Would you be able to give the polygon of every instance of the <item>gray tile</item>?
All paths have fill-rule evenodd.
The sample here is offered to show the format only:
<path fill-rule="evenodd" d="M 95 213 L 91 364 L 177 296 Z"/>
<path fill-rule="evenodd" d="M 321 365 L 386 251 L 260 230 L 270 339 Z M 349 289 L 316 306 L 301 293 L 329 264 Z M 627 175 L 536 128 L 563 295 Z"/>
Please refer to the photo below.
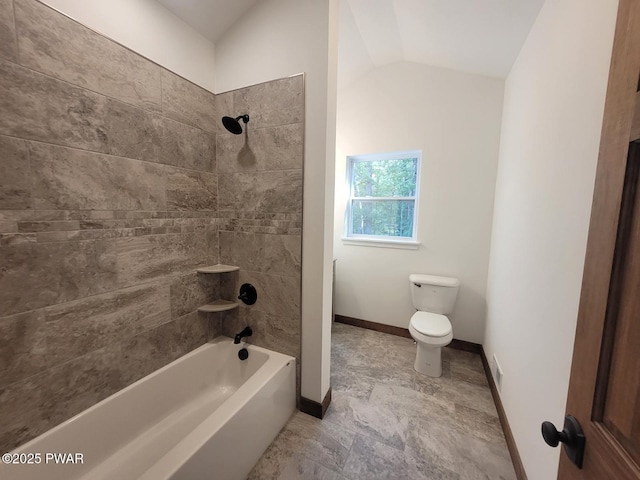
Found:
<path fill-rule="evenodd" d="M 27 143 L 22 140 L 8 137 L 0 136 L 0 178 L 2 178 L 0 185 L 0 209 L 32 209 L 30 166 Z"/>
<path fill-rule="evenodd" d="M 161 78 L 162 82 L 162 107 L 164 115 L 174 120 L 200 128 L 211 133 L 216 133 L 216 115 L 215 95 L 167 70 L 162 68 Z"/>
<path fill-rule="evenodd" d="M 132 285 L 138 282 L 153 280 L 167 275 L 190 272 L 198 267 L 205 266 L 217 263 L 217 241 L 207 229 L 201 229 L 195 232 L 186 234 L 153 235 L 137 237 L 120 238 L 116 239 L 117 245 L 118 282 L 121 286 Z"/>
<path fill-rule="evenodd" d="M 407 456 L 401 451 L 388 446 L 365 436 L 358 435 L 355 439 L 343 472 L 348 478 L 357 479 L 369 478 L 384 479 L 457 479 L 458 475 L 437 465 L 428 463 L 422 459 L 415 460 L 422 457 Z"/>
<path fill-rule="evenodd" d="M 104 115 L 102 119 L 104 126 L 104 133 L 107 139 L 110 154 L 120 156 L 153 162 L 157 162 L 160 156 L 163 127 L 161 118 L 156 115 L 142 109 L 108 97 L 105 101 Z"/>
<path fill-rule="evenodd" d="M 15 6 L 19 45 L 20 60 L 23 65 L 38 71 L 143 108 L 159 112 L 161 103 L 161 90 L 160 67 L 105 37 L 92 31 L 69 18 L 38 2 L 30 0 L 15 0 Z"/>
<path fill-rule="evenodd" d="M 17 61 L 17 55 L 16 32 L 15 28 L 13 4 L 12 0 L 0 0 L 0 57 L 12 61 Z"/>
<path fill-rule="evenodd" d="M 107 240 L 36 244 L 31 242 L 12 244 L 0 248 L 0 271 L 4 272 L 0 277 L 0 304 L 5 315 L 34 309 L 65 302 L 115 289 L 116 283 L 116 258 L 115 243 Z"/>
<path fill-rule="evenodd" d="M 209 211 L 216 211 L 217 207 L 217 176 L 214 174 L 173 168 L 169 168 L 167 179 L 167 210 Z"/>
<path fill-rule="evenodd" d="M 195 272 L 191 272 L 184 275 L 172 278 L 170 286 L 171 314 L 172 318 L 177 318 L 197 310 L 197 308 L 214 300 L 220 298 L 220 279 L 218 275 L 200 274 Z"/>
<path fill-rule="evenodd" d="M 307 459 L 318 463 L 333 470 L 338 471 L 344 466 L 355 435 L 353 432 L 328 422 L 325 422 L 300 412 L 296 412 L 275 439 L 249 475 L 248 479 L 277 478 L 284 471 L 292 456 L 302 452 Z"/>
<path fill-rule="evenodd" d="M 516 480 L 516 475 L 508 451 L 504 445 L 500 444 L 495 444 L 471 437 L 462 442 L 457 447 L 459 455 L 457 463 L 461 478 L 472 480 Z"/>
<path fill-rule="evenodd" d="M 249 212 L 290 213 L 302 212 L 302 170 L 287 170 L 270 172 L 252 173 L 218 174 L 219 188 L 219 209 L 230 210 Z"/>
<path fill-rule="evenodd" d="M 109 133 L 104 125 L 107 99 L 102 96 L 32 71 L 20 66 L 0 60 L 0 129 L 0 134 L 81 148 L 104 153 L 109 153 Z"/>
<path fill-rule="evenodd" d="M 245 135 L 219 134 L 216 139 L 216 152 L 219 172 L 226 173 L 274 170 L 286 170 L 302 168 L 304 153 L 304 124 L 298 123 L 278 127 L 254 129 L 250 131 Z"/>
<path fill-rule="evenodd" d="M 297 75 L 292 77 L 276 80 L 237 90 L 233 92 L 233 107 L 237 115 L 250 114 L 250 121 L 246 128 L 249 133 L 258 128 L 269 127 L 304 122 L 304 80 L 302 75 Z"/>
<path fill-rule="evenodd" d="M 32 311 L 8 317 L 0 318 L 0 387 L 33 375 L 46 368 L 47 364 L 47 349 L 46 332 L 43 311 L 39 310 Z"/>
<path fill-rule="evenodd" d="M 449 398 L 432 395 L 428 395 L 403 386 L 399 386 L 389 382 L 385 382 L 375 386 L 370 398 L 371 403 L 385 406 L 412 420 L 422 418 L 425 416 L 443 418 L 448 418 L 454 414 L 454 404 Z"/>
<path fill-rule="evenodd" d="M 240 270 L 239 275 L 239 284 L 248 283 L 252 284 L 257 290 L 257 300 L 255 304 L 249 307 L 241 306 L 241 308 L 249 308 L 271 314 L 281 316 L 292 319 L 296 319 L 300 318 L 301 294 L 301 280 L 293 277 L 283 276 Z"/>
<path fill-rule="evenodd" d="M 345 480 L 346 477 L 344 477 L 335 471 L 328 468 L 317 462 L 312 461 L 302 455 L 293 455 L 285 464 L 281 474 L 278 477 L 279 480 Z"/>
<path fill-rule="evenodd" d="M 165 210 L 167 205 L 166 192 L 167 179 L 165 172 L 166 168 L 151 163 L 99 154 L 85 151 L 37 143 L 30 143 L 30 150 L 34 189 L 34 205 L 38 209 L 129 210 Z"/>
<path fill-rule="evenodd" d="M 488 414 L 456 403 L 454 420 L 460 429 L 480 439 L 502 445 L 506 448 L 505 438 L 499 418 L 493 415 Z"/>
<path fill-rule="evenodd" d="M 215 122 L 215 134 L 227 134 L 228 132 L 223 125 L 221 121 L 223 116 L 229 116 L 234 118 L 244 113 L 242 112 L 236 112 L 234 108 L 233 101 L 234 91 L 227 92 L 221 93 L 215 95 L 215 109 L 216 113 Z"/>
<path fill-rule="evenodd" d="M 5 387 L 0 387 L 0 423 L 2 427 L 0 431 L 0 451 L 7 452 L 43 433 L 53 426 L 47 417 L 48 413 L 43 407 L 46 395 L 44 390 L 46 374 L 39 374 Z"/>
<path fill-rule="evenodd" d="M 360 399 L 351 397 L 335 390 L 332 395 L 332 400 L 323 421 L 331 422 L 372 438 L 399 450 L 404 450 L 408 431 L 408 419 L 383 406 L 370 403 Z"/>
<path fill-rule="evenodd" d="M 222 321 L 221 334 L 231 338 L 246 326 L 250 326 L 254 332 L 250 338 L 246 339 L 248 343 L 259 346 L 278 352 L 300 358 L 301 326 L 300 317 L 290 318 L 280 315 L 274 315 L 247 307 L 242 307 L 238 310 L 234 310 L 225 315 Z"/>
<path fill-rule="evenodd" d="M 51 364 L 61 363 L 129 337 L 167 322 L 171 319 L 169 301 L 169 287 L 161 284 L 145 284 L 46 308 L 46 317 L 48 359 Z"/>
<path fill-rule="evenodd" d="M 162 129 L 161 144 L 158 159 L 160 163 L 212 173 L 216 173 L 216 144 L 215 135 L 191 126 L 168 119 L 159 119 Z"/>
<path fill-rule="evenodd" d="M 45 395 L 44 408 L 48 415 L 51 427 L 56 425 L 83 411 L 119 390 L 125 386 L 121 364 L 122 352 L 119 344 L 112 344 L 49 369 L 45 373 L 47 378 L 42 386 Z"/>
<path fill-rule="evenodd" d="M 487 387 L 489 386 L 486 375 L 484 370 L 480 371 L 454 362 L 450 364 L 450 372 L 451 378 L 457 380 L 475 384 Z"/>
<path fill-rule="evenodd" d="M 433 396 L 438 399 L 450 401 L 497 417 L 497 414 L 491 393 L 488 387 L 455 380 L 447 381 L 445 379 L 440 383 L 441 387 Z M 419 380 L 417 377 L 416 381 L 417 389 L 420 390 Z"/>
<path fill-rule="evenodd" d="M 239 266 L 241 269 L 273 274 L 300 277 L 301 273 L 301 237 L 296 235 L 271 235 L 220 231 L 219 235 L 220 243 L 220 255 L 223 262 Z"/>

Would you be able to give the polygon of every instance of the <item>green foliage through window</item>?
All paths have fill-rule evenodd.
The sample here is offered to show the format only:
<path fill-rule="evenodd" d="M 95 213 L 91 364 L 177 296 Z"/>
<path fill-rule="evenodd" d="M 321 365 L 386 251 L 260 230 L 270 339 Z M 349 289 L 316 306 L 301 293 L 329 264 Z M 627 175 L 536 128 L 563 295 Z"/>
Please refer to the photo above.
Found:
<path fill-rule="evenodd" d="M 400 152 L 395 154 L 348 157 L 350 192 L 347 219 L 347 236 L 394 237 L 408 239 L 415 238 L 415 210 L 417 195 L 420 152 Z"/>

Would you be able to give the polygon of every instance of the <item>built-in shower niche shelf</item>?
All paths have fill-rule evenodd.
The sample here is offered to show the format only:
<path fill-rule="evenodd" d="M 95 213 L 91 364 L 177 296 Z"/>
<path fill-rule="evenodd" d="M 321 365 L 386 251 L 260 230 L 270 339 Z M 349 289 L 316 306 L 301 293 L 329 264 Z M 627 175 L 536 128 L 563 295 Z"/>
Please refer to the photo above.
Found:
<path fill-rule="evenodd" d="M 199 306 L 198 311 L 206 313 L 210 313 L 219 312 L 230 310 L 237 308 L 240 305 L 236 302 L 224 300 L 216 300 L 208 304 L 200 307 Z"/>
<path fill-rule="evenodd" d="M 239 270 L 239 266 L 235 266 L 220 264 L 215 265 L 206 267 L 199 268 L 196 270 L 198 273 L 209 274 L 213 274 L 233 272 Z"/>

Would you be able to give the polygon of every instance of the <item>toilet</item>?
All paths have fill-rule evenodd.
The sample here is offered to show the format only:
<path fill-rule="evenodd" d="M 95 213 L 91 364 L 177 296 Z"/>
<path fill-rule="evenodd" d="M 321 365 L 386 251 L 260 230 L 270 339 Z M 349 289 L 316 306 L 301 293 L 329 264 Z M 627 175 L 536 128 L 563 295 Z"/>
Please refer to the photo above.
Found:
<path fill-rule="evenodd" d="M 438 377 L 442 375 L 441 356 L 441 348 L 449 344 L 453 338 L 452 327 L 450 322 L 446 315 L 453 311 L 460 283 L 456 278 L 419 274 L 411 274 L 409 277 L 413 304 L 417 311 L 411 318 L 409 324 L 409 331 L 417 345 L 417 350 L 414 368 L 419 373 L 433 377 Z"/>

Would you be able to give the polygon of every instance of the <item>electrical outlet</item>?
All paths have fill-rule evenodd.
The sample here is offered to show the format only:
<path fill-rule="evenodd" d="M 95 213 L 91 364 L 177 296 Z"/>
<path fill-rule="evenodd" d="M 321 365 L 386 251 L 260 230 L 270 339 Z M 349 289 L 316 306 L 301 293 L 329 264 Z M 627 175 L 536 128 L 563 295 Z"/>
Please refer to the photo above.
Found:
<path fill-rule="evenodd" d="M 499 392 L 501 391 L 502 382 L 503 378 L 503 372 L 495 354 L 491 358 L 491 370 L 495 380 L 496 386 Z"/>

